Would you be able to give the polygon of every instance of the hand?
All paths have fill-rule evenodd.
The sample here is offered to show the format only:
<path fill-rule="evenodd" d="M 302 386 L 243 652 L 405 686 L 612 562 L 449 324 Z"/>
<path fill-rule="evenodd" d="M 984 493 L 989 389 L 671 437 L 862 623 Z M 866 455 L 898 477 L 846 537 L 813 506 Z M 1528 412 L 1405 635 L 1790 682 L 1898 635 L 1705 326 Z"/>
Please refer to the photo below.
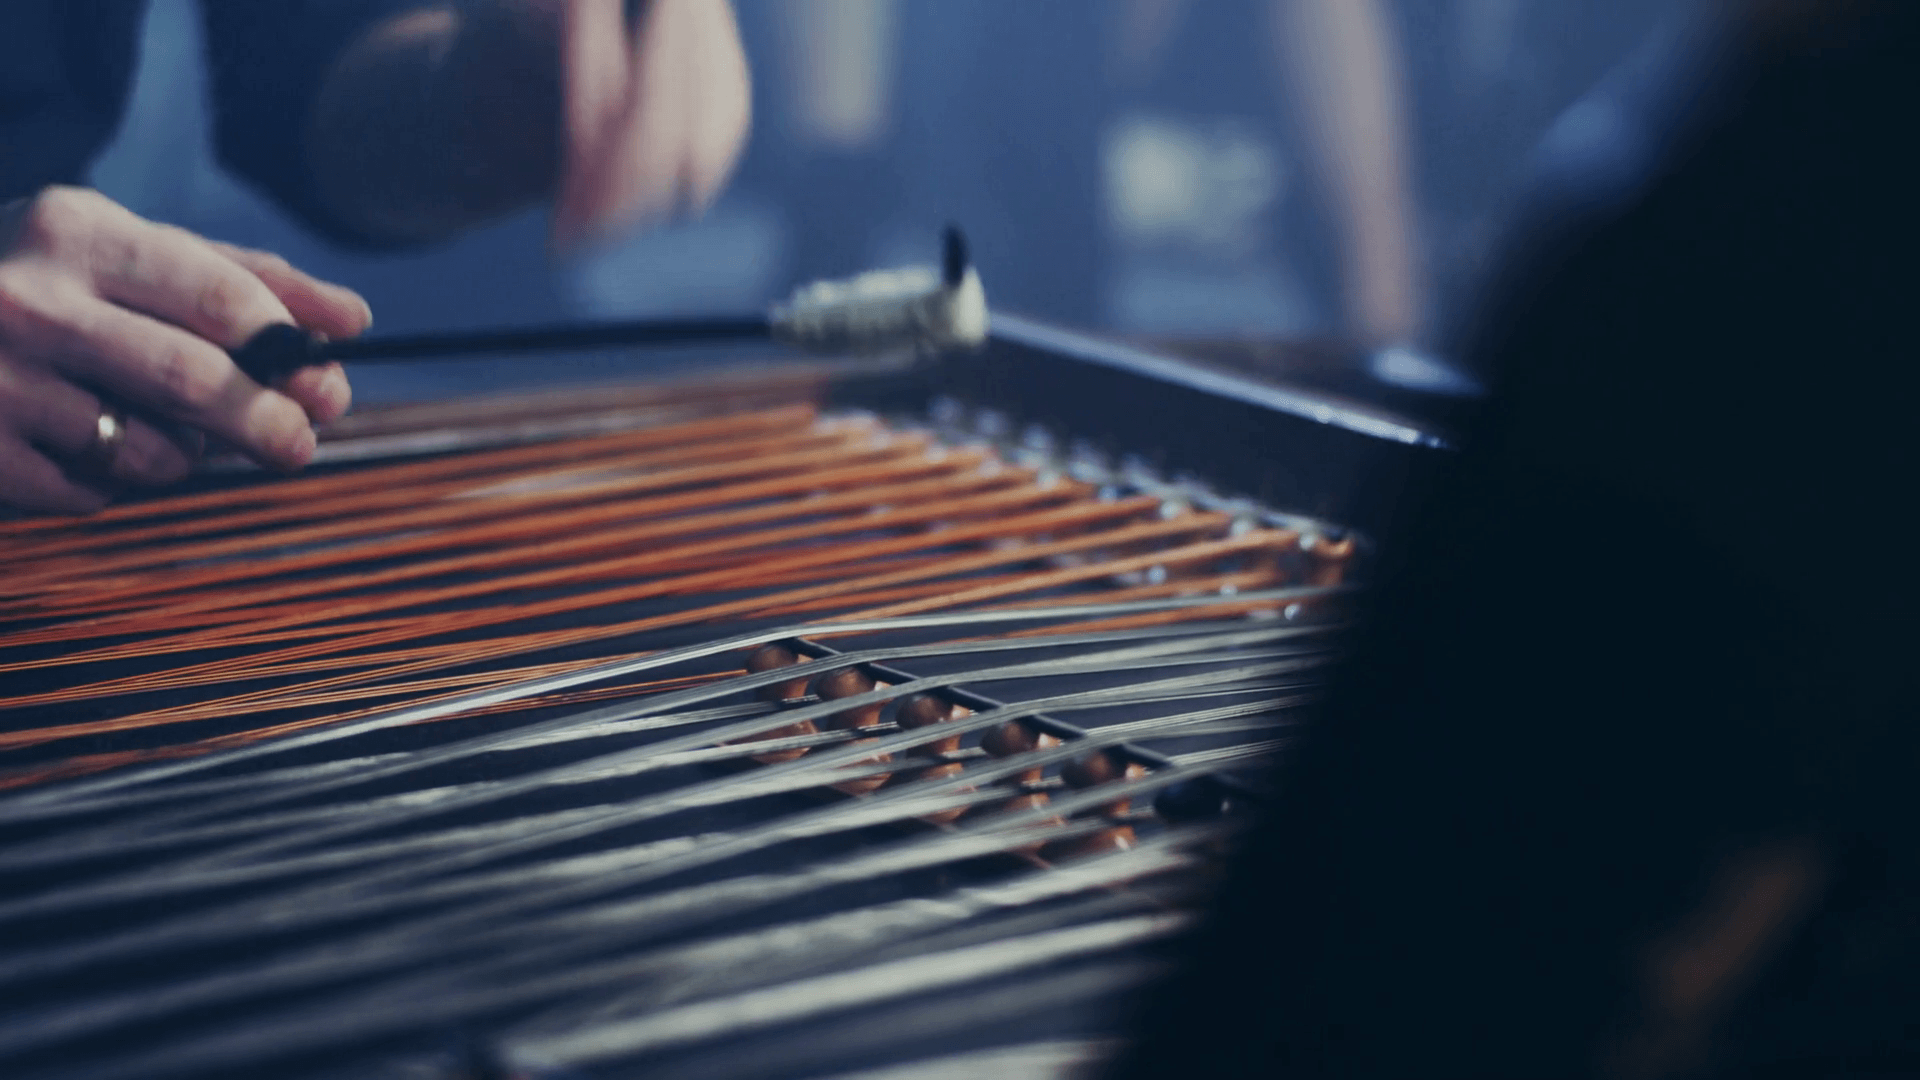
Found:
<path fill-rule="evenodd" d="M 308 140 L 316 186 L 333 214 L 365 236 L 404 242 L 438 239 L 511 212 L 542 196 L 553 199 L 552 245 L 567 249 L 632 225 L 662 221 L 683 208 L 701 209 L 716 196 L 740 153 L 749 125 L 750 99 L 746 64 L 729 0 L 640 0 L 638 17 L 629 24 L 626 0 L 453 0 L 396 15 L 373 26 L 335 61 L 317 94 Z"/>
<path fill-rule="evenodd" d="M 306 464 L 316 447 L 312 424 L 337 418 L 349 406 L 350 389 L 339 365 L 302 370 L 272 390 L 239 373 L 226 353 L 269 324 L 292 322 L 329 337 L 354 336 L 370 325 L 370 311 L 359 295 L 302 274 L 276 256 L 211 242 L 180 229 L 146 221 L 91 190 L 55 187 L 0 209 L 0 503 L 30 510 L 83 513 L 101 508 L 115 484 L 153 485 L 174 482 L 188 473 L 200 431 L 215 435 L 268 466 L 292 470 Z M 105 396 L 142 414 L 129 417 L 118 452 L 87 476 L 81 460 L 94 445 Z M 170 420 L 182 426 L 180 432 L 162 432 Z"/>
<path fill-rule="evenodd" d="M 562 99 L 562 160 L 552 228 L 555 247 L 569 247 L 626 226 L 663 221 L 682 209 L 703 210 L 718 194 L 737 161 L 750 125 L 749 76 L 731 5 L 725 0 L 647 0 L 631 30 L 626 23 L 624 0 L 544 0 L 558 6 Z"/>

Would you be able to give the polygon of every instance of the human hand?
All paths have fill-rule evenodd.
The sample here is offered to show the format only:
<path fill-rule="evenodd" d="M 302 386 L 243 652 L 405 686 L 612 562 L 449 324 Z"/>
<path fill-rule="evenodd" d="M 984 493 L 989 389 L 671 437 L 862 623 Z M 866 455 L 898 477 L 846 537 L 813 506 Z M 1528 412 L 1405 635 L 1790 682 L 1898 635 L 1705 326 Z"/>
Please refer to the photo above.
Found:
<path fill-rule="evenodd" d="M 101 508 L 116 484 L 155 485 L 177 481 L 189 471 L 199 432 L 216 435 L 267 466 L 288 469 L 304 466 L 316 447 L 312 425 L 339 417 L 350 403 L 350 387 L 338 364 L 302 370 L 271 390 L 240 373 L 227 354 L 270 323 L 294 323 L 331 338 L 354 336 L 370 325 L 370 311 L 359 295 L 303 274 L 276 256 L 209 241 L 178 228 L 146 221 L 92 190 L 54 187 L 0 209 L 0 504 L 38 511 L 85 513 Z M 120 404 L 144 414 L 127 418 L 108 460 L 98 460 L 105 411 Z M 168 420 L 182 425 L 184 434 L 162 432 Z"/>
<path fill-rule="evenodd" d="M 552 226 L 554 246 L 568 248 L 626 226 L 659 222 L 683 209 L 702 210 L 716 198 L 738 159 L 750 125 L 749 76 L 731 5 L 727 0 L 647 0 L 630 30 L 623 0 L 542 0 L 557 7 L 562 91 L 562 158 Z"/>

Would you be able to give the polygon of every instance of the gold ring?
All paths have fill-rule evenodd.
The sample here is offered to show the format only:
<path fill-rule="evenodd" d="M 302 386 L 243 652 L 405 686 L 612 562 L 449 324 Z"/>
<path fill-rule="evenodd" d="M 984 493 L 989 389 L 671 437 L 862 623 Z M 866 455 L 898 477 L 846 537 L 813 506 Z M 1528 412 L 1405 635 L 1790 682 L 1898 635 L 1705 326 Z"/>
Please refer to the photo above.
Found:
<path fill-rule="evenodd" d="M 87 462 L 104 472 L 110 472 L 126 439 L 127 423 L 124 414 L 109 406 L 103 406 L 98 416 L 93 438 L 83 453 Z"/>

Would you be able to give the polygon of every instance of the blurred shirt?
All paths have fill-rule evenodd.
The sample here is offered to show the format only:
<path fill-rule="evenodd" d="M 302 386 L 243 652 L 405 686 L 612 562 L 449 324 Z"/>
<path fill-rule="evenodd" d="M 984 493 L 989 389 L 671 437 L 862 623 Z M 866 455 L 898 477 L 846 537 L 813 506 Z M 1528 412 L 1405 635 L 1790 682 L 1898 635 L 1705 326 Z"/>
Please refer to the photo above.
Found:
<path fill-rule="evenodd" d="M 222 164 L 263 190 L 306 225 L 337 240 L 360 241 L 327 210 L 314 189 L 303 142 L 314 99 L 333 60 L 368 27 L 391 14 L 424 5 L 418 0 L 202 0 L 217 147 Z M 92 159 L 113 135 L 125 111 L 145 5 L 144 0 L 9 0 L 0 6 L 0 202 L 27 195 L 47 185 L 80 183 Z"/>
<path fill-rule="evenodd" d="M 1126 1077 L 1174 1075 L 1204 1059 L 1210 1076 L 1593 1076 L 1622 1037 L 1658 1030 L 1667 990 L 1652 947 L 1715 913 L 1705 884 L 1722 860 L 1781 838 L 1811 838 L 1827 858 L 1827 890 L 1810 916 L 1787 923 L 1696 1012 L 1699 1059 L 1660 1074 L 1695 1077 L 1910 1076 L 1920 1071 L 1920 790 L 1914 785 L 1920 594 L 1906 504 L 1919 469 L 1910 415 L 1920 387 L 1911 327 L 1911 255 L 1920 237 L 1907 154 L 1920 5 L 1869 1 L 1852 5 L 1753 5 L 1755 25 L 1672 40 L 1574 108 L 1548 139 L 1536 193 L 1473 343 L 1496 391 L 1461 454 L 1413 499 L 1378 571 L 1378 602 L 1350 670 L 1289 770 L 1280 810 L 1252 844 L 1191 969 L 1156 1002 L 1151 1033 Z"/>

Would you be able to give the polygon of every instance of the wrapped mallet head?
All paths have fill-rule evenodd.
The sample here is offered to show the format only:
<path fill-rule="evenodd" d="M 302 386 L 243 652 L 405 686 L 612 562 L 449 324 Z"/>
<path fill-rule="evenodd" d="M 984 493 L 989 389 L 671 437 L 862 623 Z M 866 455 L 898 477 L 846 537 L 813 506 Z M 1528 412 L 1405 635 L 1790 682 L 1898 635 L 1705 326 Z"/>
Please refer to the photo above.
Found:
<path fill-rule="evenodd" d="M 815 352 L 864 355 L 910 350 L 942 350 L 983 346 L 991 325 L 982 283 L 968 256 L 966 243 L 958 230 L 949 226 L 944 233 L 942 266 L 872 271 L 847 280 L 815 282 L 796 291 L 786 303 L 776 307 L 770 318 L 775 339 Z"/>

